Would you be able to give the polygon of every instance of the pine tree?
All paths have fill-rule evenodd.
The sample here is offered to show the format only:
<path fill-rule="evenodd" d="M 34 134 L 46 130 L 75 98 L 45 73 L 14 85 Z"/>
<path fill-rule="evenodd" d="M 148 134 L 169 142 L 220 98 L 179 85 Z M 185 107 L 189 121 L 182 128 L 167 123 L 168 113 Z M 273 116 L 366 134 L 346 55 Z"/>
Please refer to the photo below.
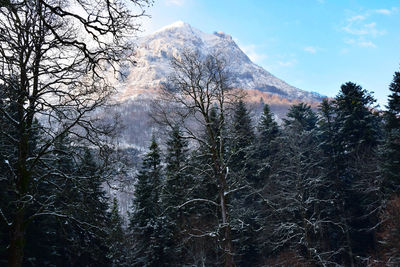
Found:
<path fill-rule="evenodd" d="M 321 158 L 322 160 L 322 167 L 324 171 L 322 178 L 328 185 L 321 192 L 323 197 L 331 200 L 322 206 L 324 214 L 329 222 L 324 229 L 321 229 L 321 241 L 325 248 L 333 253 L 332 260 L 343 265 L 350 265 L 349 255 L 353 253 L 351 246 L 349 223 L 350 217 L 346 214 L 345 202 L 346 190 L 349 189 L 345 182 L 345 180 L 341 178 L 342 168 L 340 163 L 342 159 L 340 155 L 341 147 L 339 140 L 341 138 L 338 134 L 339 122 L 338 124 L 335 102 L 325 98 L 319 106 L 320 112 L 320 118 L 318 122 L 319 126 L 317 136 L 319 144 L 318 147 L 322 152 Z"/>
<path fill-rule="evenodd" d="M 263 109 L 263 113 L 258 124 L 257 128 L 258 132 L 255 144 L 254 145 L 254 159 L 256 160 L 257 168 L 256 166 L 257 172 L 256 176 L 257 188 L 261 188 L 270 175 L 271 168 L 274 155 L 277 153 L 277 144 L 275 141 L 279 134 L 279 129 L 278 125 L 274 119 L 269 107 L 266 103 Z"/>
<path fill-rule="evenodd" d="M 17 96 L 11 86 L 7 86 L 3 84 L 0 84 L 0 111 L 0 123 L 0 142 L 1 146 L 0 153 L 0 208 L 2 215 L 0 226 L 0 265 L 7 265 L 7 248 L 9 244 L 9 235 L 11 219 L 7 214 L 11 214 L 16 208 L 13 204 L 15 200 L 10 188 L 12 185 L 10 182 L 11 178 L 15 180 L 15 171 L 17 167 L 17 161 L 18 155 L 13 140 L 18 137 L 18 126 L 10 122 L 10 120 L 14 120 L 17 116 Z"/>
<path fill-rule="evenodd" d="M 387 110 L 385 113 L 385 121 L 386 137 L 383 149 L 382 172 L 383 170 L 384 187 L 385 193 L 389 195 L 393 193 L 400 195 L 400 72 L 395 72 L 392 83 L 390 84 L 389 88 L 392 93 L 389 97 L 388 102 Z"/>
<path fill-rule="evenodd" d="M 227 143 L 228 149 L 230 174 L 228 180 L 232 188 L 238 188 L 236 192 L 230 195 L 229 201 L 233 208 L 230 212 L 232 217 L 232 232 L 234 243 L 236 257 L 235 262 L 239 262 L 241 266 L 253 266 L 258 263 L 260 250 L 256 241 L 257 235 L 255 230 L 259 228 L 255 220 L 256 214 L 255 205 L 255 198 L 252 192 L 256 183 L 256 161 L 253 149 L 255 138 L 254 130 L 249 112 L 244 102 L 241 100 L 234 105 L 231 127 Z"/>
<path fill-rule="evenodd" d="M 192 197 L 191 191 L 194 185 L 188 170 L 188 146 L 187 142 L 183 137 L 182 133 L 179 126 L 175 125 L 171 130 L 169 134 L 169 138 L 167 144 L 165 184 L 162 191 L 162 200 L 164 224 L 163 238 L 164 242 L 164 250 L 169 260 L 168 265 L 177 265 L 185 263 L 185 250 L 187 250 L 185 243 L 185 239 L 189 237 L 190 226 L 189 225 L 189 218 L 193 210 L 192 206 L 179 207 Z"/>
<path fill-rule="evenodd" d="M 109 249 L 108 250 L 107 258 L 110 260 L 112 267 L 129 266 L 127 257 L 129 252 L 127 246 L 126 242 L 126 238 L 123 227 L 123 220 L 120 214 L 117 200 L 114 196 L 111 211 L 109 215 L 108 234 L 107 238 L 106 243 Z"/>
<path fill-rule="evenodd" d="M 331 137 L 333 141 L 332 145 L 333 160 L 330 164 L 331 170 L 335 170 L 331 177 L 335 182 L 335 186 L 333 186 L 340 198 L 340 203 L 338 207 L 344 231 L 337 247 L 345 247 L 348 255 L 343 255 L 344 263 L 351 266 L 358 265 L 357 261 L 367 254 L 368 250 L 373 249 L 375 245 L 372 230 L 377 219 L 376 211 L 378 206 L 379 192 L 377 177 L 377 156 L 376 149 L 380 139 L 380 122 L 370 109 L 376 100 L 364 89 L 360 86 L 351 82 L 342 85 L 339 93 L 333 102 L 335 114 L 335 119 L 333 125 L 334 132 Z"/>
<path fill-rule="evenodd" d="M 323 266 L 329 264 L 330 258 L 336 253 L 325 248 L 322 236 L 324 231 L 330 223 L 325 209 L 331 201 L 330 195 L 324 195 L 324 190 L 329 187 L 329 182 L 323 179 L 324 175 L 322 168 L 323 163 L 317 137 L 317 116 L 309 105 L 301 104 L 291 106 L 285 120 L 285 128 L 277 139 L 279 146 L 279 151 L 276 155 L 276 165 L 271 173 L 271 177 L 266 186 L 263 193 L 267 206 L 264 215 L 272 214 L 265 223 L 263 233 L 263 239 L 266 243 L 266 252 L 271 254 L 282 253 L 294 253 L 300 265 L 300 259 L 310 265 L 319 265 Z"/>
<path fill-rule="evenodd" d="M 160 218 L 161 212 L 160 199 L 161 185 L 162 179 L 160 153 L 159 149 L 154 137 L 153 137 L 149 148 L 149 152 L 144 156 L 141 169 L 137 177 L 137 183 L 135 187 L 133 206 L 133 211 L 130 218 L 130 223 L 129 227 L 133 235 L 133 255 L 132 264 L 135 266 L 162 266 L 166 259 L 163 251 L 162 242 L 160 236 L 162 227 Z"/>
<path fill-rule="evenodd" d="M 377 127 L 377 121 L 375 116 L 369 109 L 374 104 L 375 100 L 367 91 L 360 86 L 351 82 L 341 85 L 341 90 L 336 97 L 334 102 L 336 109 L 338 128 L 338 135 L 342 137 L 341 141 L 342 151 L 343 154 L 354 154 L 364 149 L 367 149 L 376 146 L 378 142 L 379 133 Z"/>
<path fill-rule="evenodd" d="M 87 148 L 84 148 L 83 155 L 78 167 L 77 174 L 79 181 L 80 193 L 77 205 L 79 220 L 80 220 L 94 226 L 95 227 L 86 227 L 84 234 L 80 240 L 79 249 L 86 251 L 82 254 L 79 264 L 88 265 L 97 261 L 100 264 L 108 264 L 108 260 L 106 256 L 108 253 L 108 247 L 106 244 L 108 221 L 109 216 L 107 211 L 109 207 L 108 203 L 108 199 L 102 186 L 103 180 L 101 169 L 97 165 L 91 151 Z"/>
<path fill-rule="evenodd" d="M 313 130 L 316 126 L 317 120 L 318 120 L 317 116 L 313 110 L 312 111 L 311 106 L 304 103 L 299 103 L 301 104 L 293 105 L 291 106 L 287 115 L 287 119 L 283 120 L 286 127 L 289 128 L 296 129 L 300 131 L 308 131 Z"/>
<path fill-rule="evenodd" d="M 215 264 L 222 255 L 219 246 L 218 233 L 219 229 L 218 220 L 219 222 L 218 210 L 211 202 L 218 203 L 218 186 L 215 180 L 215 172 L 210 152 L 210 147 L 213 142 L 206 126 L 202 130 L 201 138 L 205 142 L 199 142 L 198 147 L 190 152 L 188 174 L 193 183 L 193 187 L 190 191 L 190 197 L 193 199 L 202 199 L 207 201 L 197 201 L 187 205 L 190 209 L 191 215 L 189 223 L 190 227 L 189 236 L 191 236 L 187 245 L 188 249 L 186 252 L 190 258 L 188 263 L 198 266 L 206 266 Z M 223 138 L 226 142 L 226 137 L 221 136 L 221 124 L 219 120 L 220 116 L 218 108 L 214 105 L 209 112 L 209 116 L 212 134 L 216 139 Z M 216 146 L 220 149 L 220 142 L 216 142 Z"/>
<path fill-rule="evenodd" d="M 383 211 L 380 216 L 381 226 L 378 235 L 380 245 L 378 252 L 382 260 L 386 266 L 398 266 L 400 263 L 400 194 L 400 72 L 395 72 L 392 83 L 390 84 L 389 88 L 392 93 L 388 98 L 388 102 L 387 109 L 384 114 L 385 122 L 385 138 L 380 151 L 381 159 L 380 167 L 381 173 L 383 199 L 381 205 Z"/>
<path fill-rule="evenodd" d="M 239 102 L 235 104 L 232 125 L 232 132 L 230 136 L 231 150 L 230 152 L 231 154 L 230 166 L 234 172 L 242 172 L 247 173 L 251 170 L 245 170 L 245 163 L 248 162 L 247 158 L 249 155 L 249 149 L 255 138 L 252 124 L 250 116 L 245 104 L 241 99 Z"/>

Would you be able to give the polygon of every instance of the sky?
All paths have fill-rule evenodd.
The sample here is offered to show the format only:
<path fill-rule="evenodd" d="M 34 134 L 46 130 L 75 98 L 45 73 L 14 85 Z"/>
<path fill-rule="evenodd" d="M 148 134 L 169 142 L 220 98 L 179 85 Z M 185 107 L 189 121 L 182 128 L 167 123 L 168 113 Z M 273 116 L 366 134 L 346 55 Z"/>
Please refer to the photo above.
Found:
<path fill-rule="evenodd" d="M 155 0 L 154 4 L 146 10 L 151 17 L 142 20 L 142 35 L 149 34 L 176 21 L 183 21 L 206 33 L 221 31 L 230 35 L 251 60 L 279 78 L 294 86 L 304 90 L 316 92 L 331 97 L 338 95 L 341 84 L 350 81 L 357 83 L 373 94 L 381 108 L 385 106 L 390 92 L 388 87 L 392 80 L 395 71 L 400 71 L 400 0 L 241 0 Z"/>

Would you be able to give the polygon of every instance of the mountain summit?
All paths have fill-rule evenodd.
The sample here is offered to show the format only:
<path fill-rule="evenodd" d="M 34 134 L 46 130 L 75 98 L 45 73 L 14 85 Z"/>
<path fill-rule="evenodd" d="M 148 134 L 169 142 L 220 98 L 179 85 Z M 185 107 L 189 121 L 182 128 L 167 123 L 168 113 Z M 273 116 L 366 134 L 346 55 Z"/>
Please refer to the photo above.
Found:
<path fill-rule="evenodd" d="M 122 70 L 125 78 L 120 80 L 121 84 L 121 92 L 120 99 L 123 100 L 131 98 L 150 90 L 155 90 L 159 88 L 162 83 L 166 81 L 171 72 L 170 62 L 172 57 L 178 55 L 186 49 L 197 51 L 205 55 L 212 52 L 220 53 L 224 58 L 228 60 L 230 72 L 234 77 L 235 82 L 234 87 L 244 89 L 251 89 L 269 93 L 288 99 L 303 101 L 320 101 L 319 95 L 299 89 L 290 85 L 276 77 L 261 67 L 252 62 L 233 40 L 231 36 L 222 32 L 215 32 L 212 34 L 205 33 L 182 21 L 178 21 L 170 25 L 164 27 L 150 35 L 140 38 L 133 57 L 137 64 Z"/>

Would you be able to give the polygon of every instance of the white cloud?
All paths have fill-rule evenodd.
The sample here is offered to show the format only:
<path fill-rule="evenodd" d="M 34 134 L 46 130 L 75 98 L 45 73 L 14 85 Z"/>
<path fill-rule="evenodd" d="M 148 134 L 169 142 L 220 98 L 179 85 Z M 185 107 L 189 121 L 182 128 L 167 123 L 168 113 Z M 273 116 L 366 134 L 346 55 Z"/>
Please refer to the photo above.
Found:
<path fill-rule="evenodd" d="M 320 48 L 312 46 L 308 46 L 303 49 L 303 50 L 309 53 L 314 54 L 318 51 L 320 50 Z"/>
<path fill-rule="evenodd" d="M 384 9 L 386 8 L 372 10 L 368 10 L 362 14 L 358 14 L 347 18 L 345 25 L 342 29 L 345 32 L 352 35 L 361 36 L 366 36 L 375 37 L 380 36 L 386 34 L 386 30 L 378 28 L 376 21 L 368 21 L 368 19 L 371 19 L 379 15 L 390 15 L 398 11 L 396 7 L 392 7 L 391 9 Z M 364 46 L 373 47 L 368 41 Z"/>
<path fill-rule="evenodd" d="M 386 31 L 377 29 L 377 25 L 376 22 L 364 23 L 356 23 L 350 22 L 345 27 L 341 28 L 346 32 L 353 35 L 368 35 L 376 37 L 377 36 L 386 34 Z"/>
<path fill-rule="evenodd" d="M 389 15 L 392 13 L 391 10 L 385 9 L 379 9 L 375 10 L 375 12 L 380 14 Z"/>
<path fill-rule="evenodd" d="M 349 22 L 358 21 L 365 20 L 367 17 L 367 15 L 355 15 L 357 16 L 353 16 L 348 19 Z"/>
<path fill-rule="evenodd" d="M 168 6 L 182 6 L 184 5 L 186 1 L 184 0 L 165 0 L 165 4 Z"/>
<path fill-rule="evenodd" d="M 363 47 L 372 48 L 376 48 L 377 46 L 371 41 L 360 41 L 356 44 L 358 44 L 358 46 Z"/>
<path fill-rule="evenodd" d="M 346 39 L 343 41 L 347 44 L 356 46 L 360 47 L 369 48 L 375 48 L 377 47 L 376 44 L 369 40 L 366 40 L 362 37 L 357 38 L 359 39 L 355 39 L 349 38 L 351 39 Z"/>
<path fill-rule="evenodd" d="M 255 62 L 257 64 L 261 65 L 264 63 L 263 61 L 268 58 L 268 55 L 260 51 L 263 47 L 259 45 L 253 44 L 243 44 L 238 38 L 234 37 L 233 38 L 233 39 L 235 42 L 245 54 L 249 57 L 251 61 Z"/>
<path fill-rule="evenodd" d="M 268 56 L 264 53 L 257 51 L 259 47 L 257 45 L 251 44 L 249 45 L 240 45 L 240 47 L 247 56 L 254 62 L 259 64 L 264 60 L 268 58 Z"/>
<path fill-rule="evenodd" d="M 283 61 L 279 61 L 277 62 L 279 66 L 284 67 L 291 67 L 297 64 L 297 60 L 295 59 L 290 59 L 292 60 Z"/>
<path fill-rule="evenodd" d="M 397 12 L 397 8 L 395 7 L 390 8 L 392 9 L 377 9 L 373 11 L 376 13 L 386 15 L 390 15 L 396 12 Z"/>

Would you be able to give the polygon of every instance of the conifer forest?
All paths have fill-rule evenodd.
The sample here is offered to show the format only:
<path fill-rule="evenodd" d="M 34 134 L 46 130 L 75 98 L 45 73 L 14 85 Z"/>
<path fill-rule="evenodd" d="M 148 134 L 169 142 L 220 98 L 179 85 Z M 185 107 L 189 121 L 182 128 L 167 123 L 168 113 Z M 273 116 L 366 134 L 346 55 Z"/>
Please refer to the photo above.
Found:
<path fill-rule="evenodd" d="M 343 81 L 335 97 L 324 97 L 316 106 L 302 100 L 292 104 L 282 118 L 275 115 L 270 105 L 260 101 L 256 108 L 246 100 L 246 91 L 235 86 L 228 60 L 216 51 L 204 55 L 196 51 L 184 50 L 170 60 L 171 74 L 145 108 L 152 125 L 143 148 L 127 148 L 120 145 L 120 131 L 125 127 L 118 116 L 119 104 L 115 97 L 117 89 L 108 75 L 120 75 L 120 64 L 135 64 L 124 59 L 134 46 L 127 37 L 140 31 L 140 19 L 147 16 L 146 9 L 154 3 L 150 0 L 0 0 L 0 266 L 227 266 L 350 266 L 393 267 L 400 266 L 400 70 L 394 70 L 386 107 L 378 107 L 373 94 L 357 83 Z M 129 197 L 128 211 L 123 213 L 118 196 L 123 191 Z M 145 131 L 138 125 L 136 131 Z"/>

